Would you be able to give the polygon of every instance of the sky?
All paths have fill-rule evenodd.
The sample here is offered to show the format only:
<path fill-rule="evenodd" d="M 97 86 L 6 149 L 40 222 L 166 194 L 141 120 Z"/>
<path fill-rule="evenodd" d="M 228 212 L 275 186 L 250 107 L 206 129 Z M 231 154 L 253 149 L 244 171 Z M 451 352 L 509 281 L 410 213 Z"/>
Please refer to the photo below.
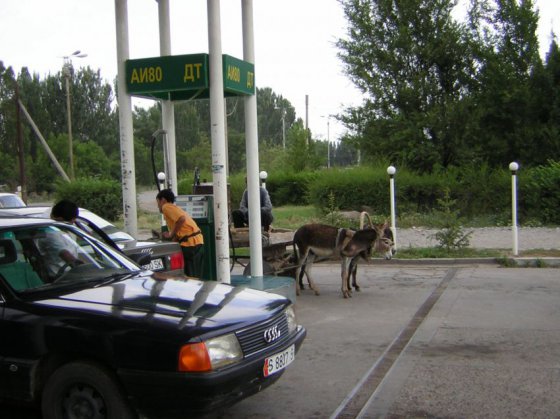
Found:
<path fill-rule="evenodd" d="M 270 87 L 275 93 L 284 97 L 296 108 L 296 116 L 306 121 L 315 138 L 335 140 L 344 133 L 344 128 L 329 115 L 340 113 L 344 108 L 361 103 L 361 94 L 343 73 L 343 67 L 337 56 L 336 39 L 346 36 L 346 22 L 338 0 L 253 0 L 255 48 L 255 77 L 257 88 Z M 64 58 L 78 49 L 88 57 L 72 59 L 74 67 L 89 66 L 95 70 L 100 69 L 102 77 L 112 84 L 117 72 L 115 22 L 115 2 L 111 0 L 0 0 L 0 60 L 18 72 L 24 66 L 43 77 L 61 70 Z M 170 0 L 171 51 L 173 55 L 203 53 L 208 53 L 207 2 L 203 0 Z M 129 48 L 131 59 L 159 56 L 158 6 L 156 0 L 128 0 Z M 221 15 L 222 53 L 243 59 L 241 0 L 223 0 L 220 5 Z M 534 0 L 540 11 L 539 36 L 540 52 L 543 57 L 550 43 L 551 29 L 560 36 L 560 0 Z M 146 106 L 151 102 L 135 99 L 133 105 Z"/>

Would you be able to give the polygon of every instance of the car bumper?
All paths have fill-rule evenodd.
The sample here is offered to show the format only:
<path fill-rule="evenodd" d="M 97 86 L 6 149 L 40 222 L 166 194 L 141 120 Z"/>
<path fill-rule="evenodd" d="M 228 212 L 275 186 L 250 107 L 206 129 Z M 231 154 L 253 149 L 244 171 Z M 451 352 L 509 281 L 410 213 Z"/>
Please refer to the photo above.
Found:
<path fill-rule="evenodd" d="M 223 370 L 205 373 L 182 373 L 176 372 L 168 373 L 131 370 L 119 371 L 119 375 L 134 407 L 146 415 L 157 417 L 163 414 L 170 415 L 184 415 L 188 413 L 203 413 L 212 411 L 232 404 L 264 389 L 278 380 L 285 370 L 280 371 L 268 377 L 263 376 L 264 359 L 272 353 L 268 353 L 244 361 L 239 364 Z M 296 354 L 306 336 L 306 329 L 301 326 L 294 337 L 275 351 L 280 352 L 295 343 Z"/>

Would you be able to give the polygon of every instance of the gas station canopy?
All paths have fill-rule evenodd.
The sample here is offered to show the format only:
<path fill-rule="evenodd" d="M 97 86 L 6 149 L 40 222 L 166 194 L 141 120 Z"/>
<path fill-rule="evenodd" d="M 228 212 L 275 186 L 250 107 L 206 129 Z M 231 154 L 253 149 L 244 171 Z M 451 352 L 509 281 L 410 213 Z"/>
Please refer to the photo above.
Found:
<path fill-rule="evenodd" d="M 145 98 L 171 100 L 185 100 L 209 97 L 209 55 L 205 53 L 195 54 L 153 57 L 140 59 L 126 60 L 126 80 L 127 92 L 131 95 Z M 249 96 L 255 94 L 255 81 L 254 64 L 224 54 L 222 56 L 224 91 L 225 96 Z"/>

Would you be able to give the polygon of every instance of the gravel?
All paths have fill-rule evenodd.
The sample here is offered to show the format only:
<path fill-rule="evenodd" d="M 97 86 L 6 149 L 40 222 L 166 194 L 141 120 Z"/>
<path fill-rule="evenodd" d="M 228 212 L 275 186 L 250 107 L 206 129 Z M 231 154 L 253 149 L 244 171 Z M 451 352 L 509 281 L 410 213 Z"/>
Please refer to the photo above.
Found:
<path fill-rule="evenodd" d="M 560 227 L 519 227 L 518 232 L 518 251 L 537 249 L 560 249 Z M 465 229 L 465 231 L 472 231 L 470 238 L 470 247 L 480 249 L 511 249 L 513 245 L 513 235 L 511 227 L 484 227 L 486 228 Z M 434 235 L 439 230 L 420 227 L 404 229 L 400 229 L 397 224 L 397 242 L 398 248 L 417 247 L 434 247 L 439 244 Z M 144 210 L 158 212 L 155 200 L 156 191 L 147 191 L 139 194 L 140 205 Z M 287 233 L 273 233 L 272 242 L 291 241 L 294 232 Z"/>

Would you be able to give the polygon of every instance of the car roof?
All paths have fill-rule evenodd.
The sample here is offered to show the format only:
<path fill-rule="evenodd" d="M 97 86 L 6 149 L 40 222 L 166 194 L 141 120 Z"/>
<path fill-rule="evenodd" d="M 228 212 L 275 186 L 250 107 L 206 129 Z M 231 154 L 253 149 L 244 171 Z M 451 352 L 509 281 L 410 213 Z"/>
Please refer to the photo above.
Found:
<path fill-rule="evenodd" d="M 0 228 L 9 227 L 30 226 L 37 225 L 52 224 L 56 223 L 52 220 L 43 218 L 33 218 L 22 216 L 17 215 L 9 214 L 4 210 L 0 210 Z"/>

